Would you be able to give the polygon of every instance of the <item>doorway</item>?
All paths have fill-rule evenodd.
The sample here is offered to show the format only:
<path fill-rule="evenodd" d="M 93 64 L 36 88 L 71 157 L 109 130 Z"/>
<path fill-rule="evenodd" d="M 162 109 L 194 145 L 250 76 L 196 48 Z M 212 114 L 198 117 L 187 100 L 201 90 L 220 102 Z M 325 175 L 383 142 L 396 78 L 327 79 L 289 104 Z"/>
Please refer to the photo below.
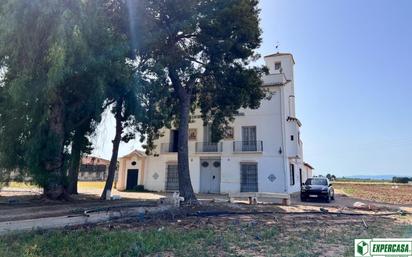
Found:
<path fill-rule="evenodd" d="M 139 170 L 137 169 L 128 169 L 127 173 L 127 177 L 126 190 L 134 190 L 138 183 L 138 176 Z"/>
<path fill-rule="evenodd" d="M 200 192 L 203 193 L 220 193 L 221 173 L 221 163 L 220 159 L 201 159 L 200 162 L 201 167 L 200 168 Z"/>

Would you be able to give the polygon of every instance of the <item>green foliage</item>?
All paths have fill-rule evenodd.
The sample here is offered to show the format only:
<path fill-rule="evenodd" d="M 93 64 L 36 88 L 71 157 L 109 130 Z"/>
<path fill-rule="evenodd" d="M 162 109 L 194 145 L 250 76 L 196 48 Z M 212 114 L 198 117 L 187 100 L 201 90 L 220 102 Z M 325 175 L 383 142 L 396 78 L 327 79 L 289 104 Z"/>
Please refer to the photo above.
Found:
<path fill-rule="evenodd" d="M 328 173 L 326 176 L 326 178 L 330 180 L 331 181 L 335 181 L 336 180 L 336 176 L 332 174 Z"/>
<path fill-rule="evenodd" d="M 410 181 L 412 181 L 412 178 L 406 177 L 393 177 L 392 182 L 395 183 L 405 183 L 405 184 L 409 182 Z"/>
<path fill-rule="evenodd" d="M 39 185 L 45 186 L 50 180 L 64 180 L 67 161 L 59 167 L 61 174 L 47 174 L 47 164 L 64 154 L 68 160 L 68 148 L 76 130 L 81 131 L 83 153 L 91 150 L 87 136 L 93 133 L 100 119 L 103 104 L 107 96 L 107 85 L 121 75 L 119 68 L 125 66 L 125 58 L 127 50 L 127 41 L 112 29 L 111 20 L 107 18 L 108 12 L 106 3 L 111 1 L 74 1 L 37 0 L 29 1 L 5 0 L 0 3 L 0 69 L 4 70 L 0 90 L 0 166 L 10 170 L 18 168 L 29 173 Z M 57 105 L 61 110 L 57 116 L 64 131 L 57 135 L 50 125 L 54 118 L 52 114 Z M 120 75 L 114 76 L 113 71 Z"/>
<path fill-rule="evenodd" d="M 6 170 L 2 169 L 0 169 L 0 191 L 6 184 L 7 186 L 7 184 L 9 180 L 9 174 Z"/>
<path fill-rule="evenodd" d="M 145 189 L 143 185 L 137 185 L 131 190 L 126 190 L 129 192 L 154 192 L 146 189 Z"/>
<path fill-rule="evenodd" d="M 34 0 L 30 1 L 4 0 L 0 5 L 0 167 L 9 170 L 17 169 L 23 173 L 29 173 L 36 183 L 41 186 L 61 184 L 65 181 L 71 143 L 76 140 L 81 146 L 81 152 L 88 152 L 92 148 L 88 138 L 95 130 L 104 107 L 110 106 L 121 122 L 123 130 L 121 139 L 126 142 L 133 138 L 138 130 L 142 136 L 141 141 L 146 141 L 148 151 L 154 148 L 153 140 L 160 136 L 160 128 L 178 126 L 183 113 L 178 109 L 184 101 L 189 102 L 191 111 L 200 108 L 204 122 L 212 124 L 217 137 L 221 137 L 225 126 L 232 120 L 240 107 L 257 108 L 265 95 L 261 87 L 260 75 L 266 70 L 249 66 L 258 57 L 255 51 L 261 44 L 257 0 L 211 0 L 129 1 L 96 0 L 78 1 Z"/>
<path fill-rule="evenodd" d="M 266 256 L 282 256 L 286 257 L 307 256 L 320 256 L 329 250 L 334 250 L 333 256 L 353 256 L 353 238 L 406 237 L 412 236 L 412 226 L 408 224 L 397 223 L 388 225 L 385 220 L 368 221 L 369 228 L 365 230 L 361 225 L 355 225 L 351 222 L 336 225 L 341 233 L 320 222 L 314 222 L 307 224 L 299 220 L 299 229 L 287 223 L 271 224 L 274 222 L 256 223 L 256 221 L 246 222 L 236 219 L 229 222 L 209 221 L 207 225 L 199 226 L 192 224 L 190 229 L 174 224 L 162 224 L 166 227 L 148 228 L 144 230 L 133 228 L 130 225 L 139 225 L 139 223 L 131 223 L 126 229 L 112 229 L 93 228 L 66 230 L 44 231 L 17 234 L 0 237 L 0 256 L 17 257 L 25 257 L 34 256 L 38 257 L 55 256 L 69 257 L 80 256 L 94 257 L 101 256 L 162 256 L 166 253 L 176 256 L 254 256 L 262 253 Z M 347 250 L 345 255 L 342 253 Z"/>
<path fill-rule="evenodd" d="M 53 81 L 58 79 L 55 74 L 57 69 L 48 69 L 52 64 L 49 57 L 58 55 L 57 45 L 53 46 L 52 33 L 57 34 L 59 13 L 51 11 L 57 6 L 52 4 L 45 8 L 41 8 L 40 0 L 27 3 L 20 1 L 3 1 L 1 4 L 0 57 L 3 68 L 7 70 L 3 79 L 2 94 L 3 98 L 0 104 L 1 127 L 0 132 L 1 144 L 0 155 L 2 166 L 9 169 L 32 166 L 33 173 L 37 173 L 41 168 L 36 161 L 45 157 L 43 153 L 47 154 L 55 147 L 53 135 L 48 135 L 46 126 L 47 120 L 48 107 L 46 98 L 52 97 L 55 91 L 52 87 Z"/>
<path fill-rule="evenodd" d="M 226 1 L 212 0 L 184 0 L 154 1 L 145 0 L 135 2 L 131 7 L 135 12 L 135 19 L 131 19 L 132 26 L 137 28 L 131 32 L 137 34 L 136 41 L 139 70 L 142 79 L 149 82 L 153 91 L 145 90 L 145 94 L 148 99 L 157 99 L 153 105 L 169 106 L 165 108 L 152 108 L 154 110 L 163 112 L 141 129 L 148 137 L 148 149 L 152 148 L 151 141 L 159 136 L 157 126 L 161 120 L 166 127 L 171 127 L 171 122 L 175 121 L 179 128 L 179 120 L 182 114 L 178 109 L 185 97 L 189 97 L 191 101 L 191 111 L 200 108 L 204 122 L 212 124 L 217 138 L 221 138 L 225 127 L 232 120 L 241 107 L 258 108 L 261 100 L 266 95 L 261 87 L 261 75 L 266 70 L 262 68 L 250 67 L 250 63 L 259 57 L 255 52 L 261 42 L 261 32 L 259 25 L 257 1 L 253 0 L 230 0 Z"/>
<path fill-rule="evenodd" d="M 206 245 L 201 241 L 213 237 L 213 231 L 209 229 L 196 230 L 185 233 L 179 233 L 178 231 L 166 230 L 160 232 L 156 230 L 151 230 L 142 232 L 124 231 L 107 231 L 99 229 L 94 229 L 90 231 L 69 231 L 65 232 L 59 231 L 10 236 L 2 238 L 0 245 L 0 256 L 56 256 L 86 256 L 90 257 L 95 256 L 145 256 L 151 253 L 167 251 L 175 249 L 184 256 L 189 256 L 197 251 L 201 249 L 200 245 Z"/>

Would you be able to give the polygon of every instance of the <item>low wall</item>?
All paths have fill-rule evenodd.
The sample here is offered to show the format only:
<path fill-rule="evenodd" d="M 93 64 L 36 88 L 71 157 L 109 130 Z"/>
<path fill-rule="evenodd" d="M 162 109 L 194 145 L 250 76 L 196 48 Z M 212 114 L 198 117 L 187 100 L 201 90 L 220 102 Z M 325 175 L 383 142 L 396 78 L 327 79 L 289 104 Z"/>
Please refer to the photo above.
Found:
<path fill-rule="evenodd" d="M 126 207 L 106 208 L 101 208 L 91 209 L 82 214 L 65 216 L 40 218 L 36 219 L 10 221 L 0 222 L 0 235 L 23 231 L 29 231 L 39 229 L 50 229 L 63 228 L 69 226 L 73 226 L 85 224 L 91 224 L 103 222 L 115 219 L 137 216 L 141 214 L 152 214 L 166 211 L 175 208 L 169 204 L 161 204 L 157 206 L 132 207 L 124 206 Z"/>

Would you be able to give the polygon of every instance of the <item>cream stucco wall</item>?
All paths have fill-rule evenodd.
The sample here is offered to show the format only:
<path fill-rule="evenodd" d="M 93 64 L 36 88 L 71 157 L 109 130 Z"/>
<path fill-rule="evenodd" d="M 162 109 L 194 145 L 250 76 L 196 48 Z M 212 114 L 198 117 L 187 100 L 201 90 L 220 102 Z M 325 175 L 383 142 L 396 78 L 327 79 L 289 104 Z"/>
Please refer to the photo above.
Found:
<path fill-rule="evenodd" d="M 125 157 L 119 159 L 118 175 L 118 179 L 116 184 L 116 188 L 119 190 L 125 190 L 126 188 L 127 177 L 127 173 L 129 169 L 137 169 L 139 170 L 138 175 L 138 179 L 137 184 L 140 185 L 144 185 L 144 178 L 145 170 L 146 158 L 138 155 L 136 154 L 132 154 Z M 131 163 L 136 162 L 135 166 Z"/>
<path fill-rule="evenodd" d="M 305 165 L 304 165 L 303 169 L 304 173 L 303 171 L 304 180 L 303 180 L 305 183 L 306 179 L 314 177 L 313 176 L 313 169 Z"/>
<path fill-rule="evenodd" d="M 197 139 L 189 142 L 189 165 L 192 184 L 195 192 L 200 192 L 200 163 L 202 158 L 215 158 L 221 161 L 220 193 L 239 192 L 241 176 L 240 165 L 244 162 L 252 162 L 257 164 L 258 170 L 258 188 L 260 192 L 284 192 L 291 193 L 300 191 L 300 168 L 304 173 L 303 160 L 303 146 L 299 140 L 300 128 L 296 121 L 287 121 L 287 117 L 295 117 L 295 100 L 289 101 L 290 97 L 294 97 L 293 67 L 294 63 L 292 55 L 281 55 L 264 58 L 271 73 L 275 74 L 280 72 L 274 70 L 275 62 L 281 61 L 284 76 L 290 81 L 283 85 L 276 84 L 265 87 L 271 92 L 272 96 L 269 100 L 263 100 L 260 107 L 256 110 L 246 109 L 239 109 L 240 114 L 231 125 L 234 129 L 234 140 L 222 140 L 222 153 L 196 153 L 196 142 L 203 142 L 203 121 L 199 118 L 194 118 L 193 122 L 188 127 L 197 129 Z M 131 161 L 135 160 L 139 167 L 139 184 L 143 183 L 147 190 L 160 191 L 165 191 L 167 164 L 177 164 L 177 153 L 163 153 L 160 146 L 164 143 L 170 143 L 170 131 L 164 128 L 164 136 L 155 142 L 157 146 L 153 155 L 144 158 L 135 156 L 138 159 L 120 159 L 120 168 L 123 174 L 119 178 L 119 189 L 124 188 L 126 183 L 126 172 L 130 167 Z M 239 153 L 233 151 L 233 141 L 242 141 L 242 126 L 256 126 L 256 139 L 263 141 L 263 151 L 254 153 L 246 152 Z M 290 163 L 295 164 L 295 185 L 290 185 Z M 290 140 L 290 135 L 294 135 L 294 141 Z M 199 115 L 198 111 L 193 115 Z"/>

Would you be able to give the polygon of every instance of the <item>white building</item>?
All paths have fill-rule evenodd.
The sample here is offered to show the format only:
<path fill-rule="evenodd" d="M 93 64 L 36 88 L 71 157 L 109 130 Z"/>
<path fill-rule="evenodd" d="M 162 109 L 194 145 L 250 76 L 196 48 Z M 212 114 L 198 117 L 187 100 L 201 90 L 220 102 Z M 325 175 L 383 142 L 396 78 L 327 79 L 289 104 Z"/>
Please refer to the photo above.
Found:
<path fill-rule="evenodd" d="M 277 53 L 263 57 L 270 73 L 263 77 L 263 86 L 271 92 L 272 96 L 270 100 L 262 100 L 260 108 L 255 110 L 247 109 L 242 109 L 229 130 L 225 139 L 218 142 L 212 142 L 210 127 L 204 127 L 201 119 L 197 116 L 192 117 L 194 122 L 189 124 L 189 156 L 190 172 L 193 189 L 197 193 L 264 192 L 293 193 L 299 191 L 304 167 L 300 129 L 301 124 L 295 113 L 294 60 L 292 55 L 288 53 Z M 163 135 L 156 143 L 155 155 L 146 156 L 139 151 L 135 151 L 120 159 L 119 174 L 118 180 L 116 185 L 118 190 L 132 189 L 137 185 L 143 185 L 145 189 L 156 191 L 176 191 L 178 186 L 177 177 L 177 130 L 165 130 Z"/>
<path fill-rule="evenodd" d="M 302 175 L 301 179 L 302 183 L 305 183 L 308 178 L 312 178 L 313 176 L 313 170 L 314 170 L 313 166 L 312 166 L 308 163 L 304 162 L 303 172 Z"/>

